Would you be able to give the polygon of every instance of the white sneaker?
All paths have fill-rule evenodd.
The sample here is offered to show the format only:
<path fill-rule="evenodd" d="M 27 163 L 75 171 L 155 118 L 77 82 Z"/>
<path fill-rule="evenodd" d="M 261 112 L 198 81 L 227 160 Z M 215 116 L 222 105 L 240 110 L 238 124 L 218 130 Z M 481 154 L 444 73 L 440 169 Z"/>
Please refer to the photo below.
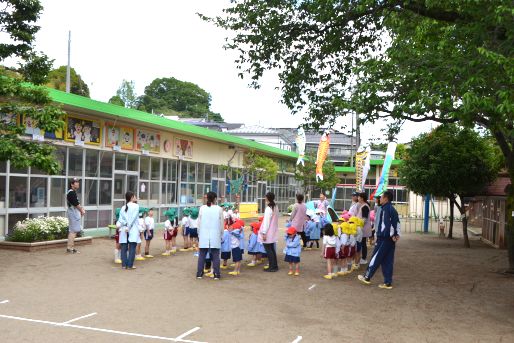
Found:
<path fill-rule="evenodd" d="M 359 263 L 362 265 L 363 265 L 367 264 L 367 260 L 363 259 L 362 260 L 361 258 Z"/>

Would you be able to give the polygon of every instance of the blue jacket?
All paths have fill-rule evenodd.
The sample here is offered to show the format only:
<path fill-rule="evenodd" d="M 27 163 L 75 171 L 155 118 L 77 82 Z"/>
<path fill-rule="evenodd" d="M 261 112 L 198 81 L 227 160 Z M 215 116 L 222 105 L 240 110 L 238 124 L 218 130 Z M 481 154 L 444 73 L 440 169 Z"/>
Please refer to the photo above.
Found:
<path fill-rule="evenodd" d="M 245 248 L 244 230 L 245 229 L 241 229 L 240 240 L 240 246 L 239 246 L 241 250 L 244 250 Z"/>
<path fill-rule="evenodd" d="M 257 244 L 258 252 L 262 254 L 266 254 L 266 251 L 263 244 L 261 242 L 257 242 Z"/>
<path fill-rule="evenodd" d="M 248 252 L 254 253 L 258 253 L 259 252 L 259 248 L 257 238 L 258 238 L 256 234 L 252 232 L 249 237 L 248 244 L 247 246 Z"/>
<path fill-rule="evenodd" d="M 301 252 L 300 235 L 296 234 L 292 239 L 287 235 L 285 236 L 286 246 L 284 250 L 284 254 L 291 256 L 299 257 Z"/>
<path fill-rule="evenodd" d="M 230 233 L 226 228 L 223 233 L 222 239 L 221 242 L 221 252 L 231 252 L 231 238 Z"/>
<path fill-rule="evenodd" d="M 321 229 L 320 231 L 321 223 L 317 223 L 313 221 L 308 221 L 306 224 L 305 232 L 309 237 L 309 239 L 314 240 L 318 240 L 320 239 L 320 235 Z"/>
<path fill-rule="evenodd" d="M 376 230 L 377 238 L 387 238 L 400 235 L 400 223 L 397 211 L 395 209 L 390 202 L 389 202 L 381 206 L 380 216 L 378 220 L 378 225 L 376 226 Z"/>

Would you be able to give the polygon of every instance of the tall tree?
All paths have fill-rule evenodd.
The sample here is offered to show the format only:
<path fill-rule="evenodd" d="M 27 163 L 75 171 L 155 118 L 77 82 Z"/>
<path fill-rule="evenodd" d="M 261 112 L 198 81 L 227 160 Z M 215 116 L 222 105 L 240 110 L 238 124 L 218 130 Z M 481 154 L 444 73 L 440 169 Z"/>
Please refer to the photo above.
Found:
<path fill-rule="evenodd" d="M 399 168 L 399 174 L 403 182 L 409 189 L 418 194 L 431 194 L 435 196 L 448 198 L 450 202 L 450 227 L 448 238 L 452 238 L 453 218 L 453 207 L 457 206 L 462 217 L 464 242 L 466 247 L 470 247 L 467 231 L 467 219 L 464 198 L 476 195 L 483 191 L 487 185 L 495 179 L 499 170 L 495 150 L 488 139 L 480 137 L 477 133 L 469 129 L 463 129 L 451 124 L 440 126 L 431 132 L 420 136 L 412 141 L 412 145 Z"/>
<path fill-rule="evenodd" d="M 138 98 L 135 91 L 135 85 L 134 81 L 128 81 L 124 79 L 121 84 L 116 93 L 116 95 L 126 108 L 138 108 Z M 113 97 L 112 100 L 116 99 L 115 101 L 119 102 L 116 98 Z"/>
<path fill-rule="evenodd" d="M 63 91 L 67 90 L 66 89 L 66 66 L 60 66 L 59 68 L 51 70 L 48 75 L 48 80 L 45 86 Z M 87 97 L 90 97 L 88 85 L 83 80 L 81 76 L 77 74 L 74 68 L 70 68 L 70 91 L 71 93 Z"/>
<path fill-rule="evenodd" d="M 23 82 L 29 81 L 37 85 L 45 82 L 52 63 L 45 55 L 33 51 L 32 43 L 39 27 L 35 24 L 41 13 L 42 7 L 39 1 L 30 0 L 20 1 L 8 1 L 0 0 L 0 32 L 8 36 L 7 43 L 0 43 L 0 63 L 9 58 L 14 58 L 20 60 L 20 76 L 0 70 L 0 133 L 0 160 L 5 161 L 9 160 L 12 166 L 18 168 L 35 167 L 53 174 L 58 173 L 61 169 L 53 154 L 54 149 L 51 145 L 30 141 L 21 137 L 24 132 L 24 128 L 17 124 L 17 116 L 24 115 L 30 116 L 40 129 L 47 131 L 54 131 L 63 127 L 64 112 L 58 107 L 54 106 L 44 87 L 30 86 Z"/>
<path fill-rule="evenodd" d="M 211 100 L 211 95 L 206 91 L 195 84 L 190 82 L 181 81 L 172 77 L 170 78 L 158 78 L 145 88 L 145 93 L 140 100 L 141 106 L 148 112 L 154 112 L 167 113 L 170 111 L 177 112 L 181 115 L 196 118 L 207 118 L 213 121 L 219 122 L 223 122 L 223 119 L 219 113 L 215 113 L 210 110 Z"/>
<path fill-rule="evenodd" d="M 203 18 L 234 33 L 228 40 L 226 47 L 240 52 L 236 62 L 241 76 L 249 74 L 255 87 L 266 69 L 278 69 L 284 103 L 295 113 L 306 107 L 314 127 L 324 123 L 333 123 L 338 116 L 359 112 L 361 121 L 374 122 L 382 118 L 388 118 L 398 125 L 407 120 L 418 122 L 433 121 L 444 123 L 457 123 L 470 127 L 479 125 L 487 129 L 501 148 L 512 184 L 514 184 L 514 26 L 513 0 L 334 0 L 282 1 L 236 0 L 217 18 Z M 508 215 L 506 229 L 510 272 L 514 273 L 514 217 Z M 514 186 L 508 189 L 507 213 L 514 211 Z"/>

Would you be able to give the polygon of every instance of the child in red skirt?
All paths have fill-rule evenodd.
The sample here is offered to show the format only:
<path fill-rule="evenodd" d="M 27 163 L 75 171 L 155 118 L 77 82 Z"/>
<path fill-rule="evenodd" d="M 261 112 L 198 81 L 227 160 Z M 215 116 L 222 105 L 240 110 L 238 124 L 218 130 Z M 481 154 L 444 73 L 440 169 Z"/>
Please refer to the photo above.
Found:
<path fill-rule="evenodd" d="M 176 215 L 176 209 L 170 209 L 163 214 L 169 218 L 165 221 L 164 228 L 165 252 L 161 255 L 165 256 L 169 256 L 176 253 L 176 239 L 178 232 L 178 219 Z"/>
<path fill-rule="evenodd" d="M 336 245 L 337 247 L 337 238 L 335 235 L 334 230 L 332 224 L 328 223 L 323 227 L 323 252 L 322 257 L 326 258 L 327 264 L 327 274 L 323 276 L 326 279 L 331 279 L 335 276 L 333 272 L 333 267 L 337 258 Z"/>

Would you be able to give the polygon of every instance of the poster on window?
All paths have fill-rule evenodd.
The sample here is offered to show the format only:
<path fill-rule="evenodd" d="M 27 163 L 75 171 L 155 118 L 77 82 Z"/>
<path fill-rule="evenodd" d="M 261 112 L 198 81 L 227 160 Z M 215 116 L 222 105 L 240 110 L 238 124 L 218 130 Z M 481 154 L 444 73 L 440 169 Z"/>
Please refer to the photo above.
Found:
<path fill-rule="evenodd" d="M 105 147 L 113 147 L 117 146 L 125 150 L 134 150 L 134 129 L 126 127 L 115 126 L 111 123 L 106 123 L 105 140 L 106 138 Z"/>
<path fill-rule="evenodd" d="M 160 134 L 155 132 L 141 129 L 136 129 L 136 150 L 156 153 L 160 153 Z"/>
<path fill-rule="evenodd" d="M 183 158 L 192 159 L 193 157 L 193 141 L 177 138 L 175 140 L 175 155 L 179 158 Z"/>
<path fill-rule="evenodd" d="M 86 119 L 72 116 L 68 115 L 66 119 L 66 130 L 65 139 L 66 141 L 75 142 L 75 144 L 80 145 L 88 144 L 93 145 L 100 145 L 101 139 L 101 129 L 100 122 L 97 120 Z"/>
<path fill-rule="evenodd" d="M 38 128 L 37 121 L 26 115 L 23 115 L 22 122 L 22 126 L 25 128 L 24 133 L 33 137 L 34 140 L 37 137 L 42 137 L 50 139 L 63 140 L 63 130 L 59 129 L 53 132 L 47 131 L 42 130 Z"/>

